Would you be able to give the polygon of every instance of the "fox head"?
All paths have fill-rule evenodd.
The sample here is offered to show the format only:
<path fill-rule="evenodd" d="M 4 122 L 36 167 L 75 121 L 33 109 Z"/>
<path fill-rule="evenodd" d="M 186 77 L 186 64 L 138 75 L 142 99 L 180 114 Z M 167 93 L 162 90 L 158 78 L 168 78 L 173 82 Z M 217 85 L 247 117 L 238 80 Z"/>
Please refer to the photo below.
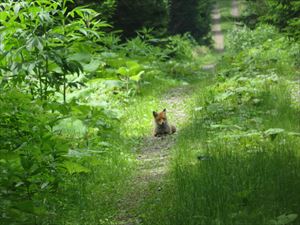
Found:
<path fill-rule="evenodd" d="M 167 123 L 166 109 L 165 109 L 161 112 L 157 112 L 153 111 L 154 121 L 155 119 L 156 124 L 161 125 L 163 125 Z"/>

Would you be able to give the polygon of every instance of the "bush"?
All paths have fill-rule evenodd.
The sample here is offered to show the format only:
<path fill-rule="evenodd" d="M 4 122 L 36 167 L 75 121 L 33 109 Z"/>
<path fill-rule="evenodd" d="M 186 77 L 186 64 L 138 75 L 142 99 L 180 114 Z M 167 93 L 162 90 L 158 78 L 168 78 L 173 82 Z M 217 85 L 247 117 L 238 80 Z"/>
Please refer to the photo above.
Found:
<path fill-rule="evenodd" d="M 295 0 L 288 1 L 284 0 L 267 0 L 263 1 L 257 0 L 247 0 L 248 4 L 248 10 L 246 18 L 246 23 L 248 19 L 252 17 L 256 17 L 258 21 L 265 22 L 273 25 L 277 27 L 281 31 L 285 32 L 291 37 L 298 39 L 300 38 L 300 23 L 299 19 L 300 13 L 300 5 L 299 1 Z"/>
<path fill-rule="evenodd" d="M 33 221 L 40 221 L 47 217 L 51 207 L 55 204 L 52 193 L 56 192 L 58 188 L 63 182 L 63 178 L 66 171 L 65 166 L 66 160 L 65 156 L 68 151 L 68 141 L 57 133 L 52 132 L 54 125 L 60 118 L 60 114 L 56 113 L 48 113 L 44 111 L 42 105 L 37 102 L 33 102 L 29 96 L 20 92 L 16 88 L 11 90 L 6 90 L 0 94 L 0 160 L 0 198 L 1 202 L 0 211 L 0 220 L 6 224 L 32 224 Z"/>
<path fill-rule="evenodd" d="M 281 75 L 292 76 L 296 76 L 296 71 L 299 64 L 300 49 L 300 45 L 281 35 L 274 26 L 266 25 L 262 25 L 253 30 L 246 27 L 240 28 L 235 28 L 232 32 L 228 34 L 228 54 L 225 55 L 220 67 L 223 74 L 229 75 L 233 75 L 237 73 L 242 73 L 246 76 L 254 76 L 258 72 L 275 72 Z M 225 71 L 224 67 L 228 68 Z"/>

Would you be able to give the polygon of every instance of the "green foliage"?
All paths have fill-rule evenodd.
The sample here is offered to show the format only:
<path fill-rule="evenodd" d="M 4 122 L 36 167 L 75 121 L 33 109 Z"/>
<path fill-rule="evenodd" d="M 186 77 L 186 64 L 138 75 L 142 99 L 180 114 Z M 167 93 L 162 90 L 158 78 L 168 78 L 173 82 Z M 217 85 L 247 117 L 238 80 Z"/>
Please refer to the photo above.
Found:
<path fill-rule="evenodd" d="M 182 35 L 184 36 L 180 36 L 178 35 L 169 37 L 167 45 L 166 45 L 168 53 L 169 56 L 173 56 L 174 58 L 183 59 L 192 59 L 193 57 L 193 49 L 196 44 L 196 42 L 190 35 L 186 34 Z"/>
<path fill-rule="evenodd" d="M 248 8 L 246 14 L 246 22 L 250 18 L 258 18 L 258 21 L 269 23 L 279 28 L 280 30 L 285 32 L 291 37 L 298 39 L 300 38 L 300 23 L 299 19 L 300 15 L 300 5 L 299 1 L 295 0 L 288 1 L 282 0 L 276 1 L 278 0 L 266 0 L 262 1 L 254 0 L 247 0 L 248 4 Z"/>
<path fill-rule="evenodd" d="M 7 224 L 31 224 L 31 221 L 37 220 L 40 221 L 48 216 L 48 209 L 53 203 L 51 197 L 47 194 L 57 191 L 59 185 L 63 183 L 65 155 L 68 153 L 68 141 L 52 131 L 54 125 L 60 118 L 59 113 L 45 113 L 41 104 L 37 102 L 33 102 L 28 95 L 23 94 L 16 89 L 1 91 L 0 102 L 0 141 L 1 139 L 0 166 L 1 175 L 0 182 L 1 191 L 0 198 L 2 203 L 0 207 L 1 213 L 1 221 Z"/>
<path fill-rule="evenodd" d="M 298 43 L 291 41 L 287 38 L 279 34 L 277 30 L 272 26 L 266 25 L 262 25 L 253 30 L 246 27 L 240 28 L 235 28 L 232 32 L 228 34 L 228 43 L 227 47 L 230 54 L 227 54 L 224 58 L 222 66 L 227 68 L 222 69 L 223 75 L 229 76 L 239 71 L 245 75 L 243 76 L 252 76 L 260 72 L 267 73 L 275 72 L 281 75 L 296 77 L 297 75 L 297 68 L 299 64 L 299 59 L 300 47 Z M 234 67 L 229 65 L 234 62 Z"/>
<path fill-rule="evenodd" d="M 294 221 L 295 221 L 298 216 L 298 214 L 287 214 L 289 215 L 284 214 L 279 216 L 275 219 L 277 220 L 273 220 L 271 221 L 272 223 L 270 224 L 278 225 L 282 225 L 289 224 Z"/>
<path fill-rule="evenodd" d="M 106 21 L 112 22 L 112 18 L 116 9 L 116 0 L 74 0 L 74 4 L 71 2 L 69 3 L 70 9 L 73 5 L 78 6 L 87 5 L 90 7 L 88 8 L 93 8 L 93 9 L 101 14 L 101 18 Z"/>
<path fill-rule="evenodd" d="M 172 14 L 177 16 L 176 23 L 186 22 L 188 30 L 180 30 L 181 34 L 157 39 L 157 29 L 166 26 L 167 5 L 165 1 L 130 2 L 109 0 L 101 1 L 56 1 L 41 0 L 32 2 L 23 0 L 1 2 L 0 89 L 0 216 L 1 224 L 72 224 L 76 225 L 107 224 L 117 224 L 119 202 L 130 181 L 130 176 L 136 168 L 136 156 L 142 140 L 151 134 L 152 110 L 166 107 L 161 97 L 170 87 L 198 82 L 193 86 L 199 88 L 193 94 L 193 99 L 184 99 L 185 104 L 192 101 L 189 118 L 178 134 L 169 177 L 152 199 L 147 195 L 145 206 L 139 209 L 144 224 L 201 224 L 238 225 L 247 223 L 256 224 L 298 224 L 300 178 L 299 146 L 299 85 L 294 78 L 298 77 L 300 45 L 281 35 L 273 26 L 262 25 L 253 30 L 244 27 L 236 29 L 228 35 L 227 53 L 223 55 L 216 69 L 217 77 L 211 76 L 204 78 L 200 69 L 203 64 L 203 56 L 210 55 L 208 49 L 197 46 L 192 34 L 198 40 L 207 34 L 211 1 L 191 1 Z M 117 33 L 107 33 L 108 24 L 98 18 L 109 19 L 117 6 L 115 22 L 124 28 L 125 35 L 131 36 L 136 33 L 136 37 L 122 42 Z M 83 6 L 87 2 L 91 3 L 93 10 Z M 182 34 L 190 30 L 191 34 Z"/>
<path fill-rule="evenodd" d="M 5 1 L 2 5 L 1 10 L 2 22 L 2 31 L 0 37 L 2 41 L 1 50 L 1 54 L 2 58 L 0 67 L 2 76 L 2 81 L 10 81 L 27 87 L 34 98 L 37 94 L 42 99 L 47 99 L 48 95 L 52 95 L 57 91 L 62 91 L 64 101 L 66 101 L 66 88 L 80 85 L 80 82 L 68 79 L 68 75 L 78 75 L 84 70 L 80 59 L 71 56 L 83 49 L 89 50 L 82 52 L 86 53 L 85 59 L 88 59 L 94 51 L 91 51 L 102 34 L 101 29 L 108 26 L 97 18 L 98 14 L 94 10 L 83 7 L 79 7 L 67 12 L 66 1 L 39 1 L 33 2 L 24 0 L 16 2 L 10 1 Z"/>

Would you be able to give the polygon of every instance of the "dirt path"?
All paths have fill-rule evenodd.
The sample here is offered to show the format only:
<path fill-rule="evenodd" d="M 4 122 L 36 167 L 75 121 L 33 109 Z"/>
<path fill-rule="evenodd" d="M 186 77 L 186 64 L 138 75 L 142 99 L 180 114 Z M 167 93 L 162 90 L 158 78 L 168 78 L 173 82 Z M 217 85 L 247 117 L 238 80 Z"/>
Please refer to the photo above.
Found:
<path fill-rule="evenodd" d="M 170 159 L 170 149 L 174 146 L 176 139 L 181 127 L 187 118 L 188 118 L 185 100 L 190 96 L 192 91 L 191 87 L 187 85 L 188 86 L 183 86 L 172 89 L 164 96 L 161 103 L 166 106 L 168 114 L 176 118 L 176 121 L 169 121 L 176 124 L 178 130 L 177 133 L 163 137 L 157 138 L 150 136 L 144 138 L 139 148 L 140 152 L 137 159 L 139 163 L 135 176 L 129 181 L 128 189 L 124 198 L 120 200 L 119 205 L 120 212 L 117 218 L 117 225 L 135 225 L 142 224 L 141 218 L 139 214 L 139 207 L 146 198 L 149 197 L 149 187 L 151 184 L 155 184 L 156 191 L 160 191 L 163 186 L 164 177 L 168 171 L 168 166 Z M 221 15 L 217 5 L 216 4 L 212 12 L 212 30 L 214 43 L 214 47 L 217 52 L 224 52 L 224 37 L 221 28 Z M 233 0 L 231 12 L 232 10 L 233 16 L 238 16 L 238 9 L 236 0 Z M 204 70 L 209 70 L 214 69 L 215 64 L 202 66 Z"/>
<path fill-rule="evenodd" d="M 149 136 L 144 138 L 139 149 L 140 153 L 137 158 L 138 162 L 138 167 L 135 175 L 129 183 L 127 192 L 123 199 L 121 199 L 119 203 L 120 213 L 117 217 L 118 225 L 132 225 L 141 224 L 139 213 L 138 211 L 139 207 L 149 194 L 149 186 L 155 183 L 158 192 L 160 190 L 162 185 L 160 185 L 163 181 L 164 176 L 168 170 L 168 165 L 170 157 L 170 148 L 174 145 L 181 126 L 187 117 L 186 110 L 186 106 L 184 101 L 191 93 L 189 86 L 182 86 L 170 90 L 165 95 L 161 102 L 167 109 L 167 114 L 171 115 L 177 120 L 169 122 L 176 124 L 178 132 L 174 134 L 162 137 L 157 137 Z"/>
<path fill-rule="evenodd" d="M 221 16 L 220 11 L 217 4 L 216 4 L 213 9 L 211 14 L 212 20 L 212 27 L 211 29 L 212 33 L 212 37 L 214 44 L 213 43 L 214 49 L 217 53 L 218 52 L 222 53 L 224 50 L 224 38 L 221 27 Z M 203 66 L 202 65 L 202 69 L 208 71 L 214 71 L 216 65 L 214 64 L 208 64 Z"/>
<path fill-rule="evenodd" d="M 240 16 L 239 11 L 238 5 L 238 1 L 236 0 L 232 0 L 231 13 L 232 17 L 236 18 Z"/>
<path fill-rule="evenodd" d="M 224 37 L 221 28 L 221 16 L 220 11 L 217 5 L 215 5 L 211 15 L 212 17 L 212 32 L 213 38 L 212 36 L 214 43 L 214 49 L 218 52 L 223 52 L 224 50 Z"/>

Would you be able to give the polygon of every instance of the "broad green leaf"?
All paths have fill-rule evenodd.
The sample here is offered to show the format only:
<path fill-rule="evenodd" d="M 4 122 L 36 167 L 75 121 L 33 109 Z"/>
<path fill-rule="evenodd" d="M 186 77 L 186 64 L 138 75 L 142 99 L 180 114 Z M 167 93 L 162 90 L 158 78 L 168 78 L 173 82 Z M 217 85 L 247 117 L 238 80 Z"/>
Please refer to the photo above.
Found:
<path fill-rule="evenodd" d="M 34 50 L 34 48 L 36 48 L 41 51 L 42 51 L 44 47 L 43 44 L 42 39 L 40 37 L 34 36 L 32 37 L 29 39 L 28 38 L 27 45 L 27 49 L 30 51 Z"/>
<path fill-rule="evenodd" d="M 20 156 L 20 159 L 22 167 L 26 170 L 28 170 L 32 167 L 34 162 L 33 161 L 32 157 L 26 156 L 22 156 L 24 155 Z"/>
<path fill-rule="evenodd" d="M 85 63 L 89 63 L 91 60 L 91 54 L 87 52 L 82 52 L 82 51 L 80 52 L 76 52 L 76 53 L 69 56 L 68 59 L 71 60 L 72 60 Z"/>
<path fill-rule="evenodd" d="M 131 76 L 130 79 L 137 82 L 141 79 L 142 74 L 144 74 L 144 71 L 139 72 L 137 75 L 134 76 Z"/>
<path fill-rule="evenodd" d="M 20 3 L 16 3 L 14 7 L 14 14 L 17 15 L 18 15 L 19 11 L 21 7 L 21 4 Z"/>
<path fill-rule="evenodd" d="M 6 19 L 9 15 L 9 13 L 5 11 L 1 11 L 0 14 L 0 21 L 5 21 Z"/>
<path fill-rule="evenodd" d="M 77 163 L 69 161 L 65 161 L 67 162 L 64 162 L 64 166 L 71 175 L 73 174 L 80 173 L 89 173 L 90 171 L 91 170 Z"/>
<path fill-rule="evenodd" d="M 72 118 L 65 118 L 67 119 L 60 120 L 60 122 L 55 126 L 54 126 L 53 130 L 67 136 L 79 137 L 83 137 L 87 131 L 87 128 L 81 120 Z"/>
<path fill-rule="evenodd" d="M 286 225 L 291 223 L 297 219 L 298 215 L 299 214 L 285 214 L 278 216 L 275 220 L 271 220 L 271 224 L 276 225 Z"/>
<path fill-rule="evenodd" d="M 99 60 L 93 60 L 88 64 L 83 65 L 84 71 L 89 72 L 93 72 L 97 71 L 97 70 L 99 67 L 103 62 L 102 62 Z"/>
<path fill-rule="evenodd" d="M 128 76 L 129 71 L 128 70 L 126 67 L 120 67 L 117 71 L 117 73 L 124 76 Z"/>
<path fill-rule="evenodd" d="M 117 88 L 115 87 L 119 88 L 123 86 L 123 82 L 122 82 L 118 80 L 107 80 L 103 82 L 108 88 Z"/>
<path fill-rule="evenodd" d="M 140 64 L 139 64 L 135 61 L 128 61 L 127 60 L 126 65 L 130 70 L 130 71 L 135 72 L 139 70 L 140 70 L 141 66 Z"/>

